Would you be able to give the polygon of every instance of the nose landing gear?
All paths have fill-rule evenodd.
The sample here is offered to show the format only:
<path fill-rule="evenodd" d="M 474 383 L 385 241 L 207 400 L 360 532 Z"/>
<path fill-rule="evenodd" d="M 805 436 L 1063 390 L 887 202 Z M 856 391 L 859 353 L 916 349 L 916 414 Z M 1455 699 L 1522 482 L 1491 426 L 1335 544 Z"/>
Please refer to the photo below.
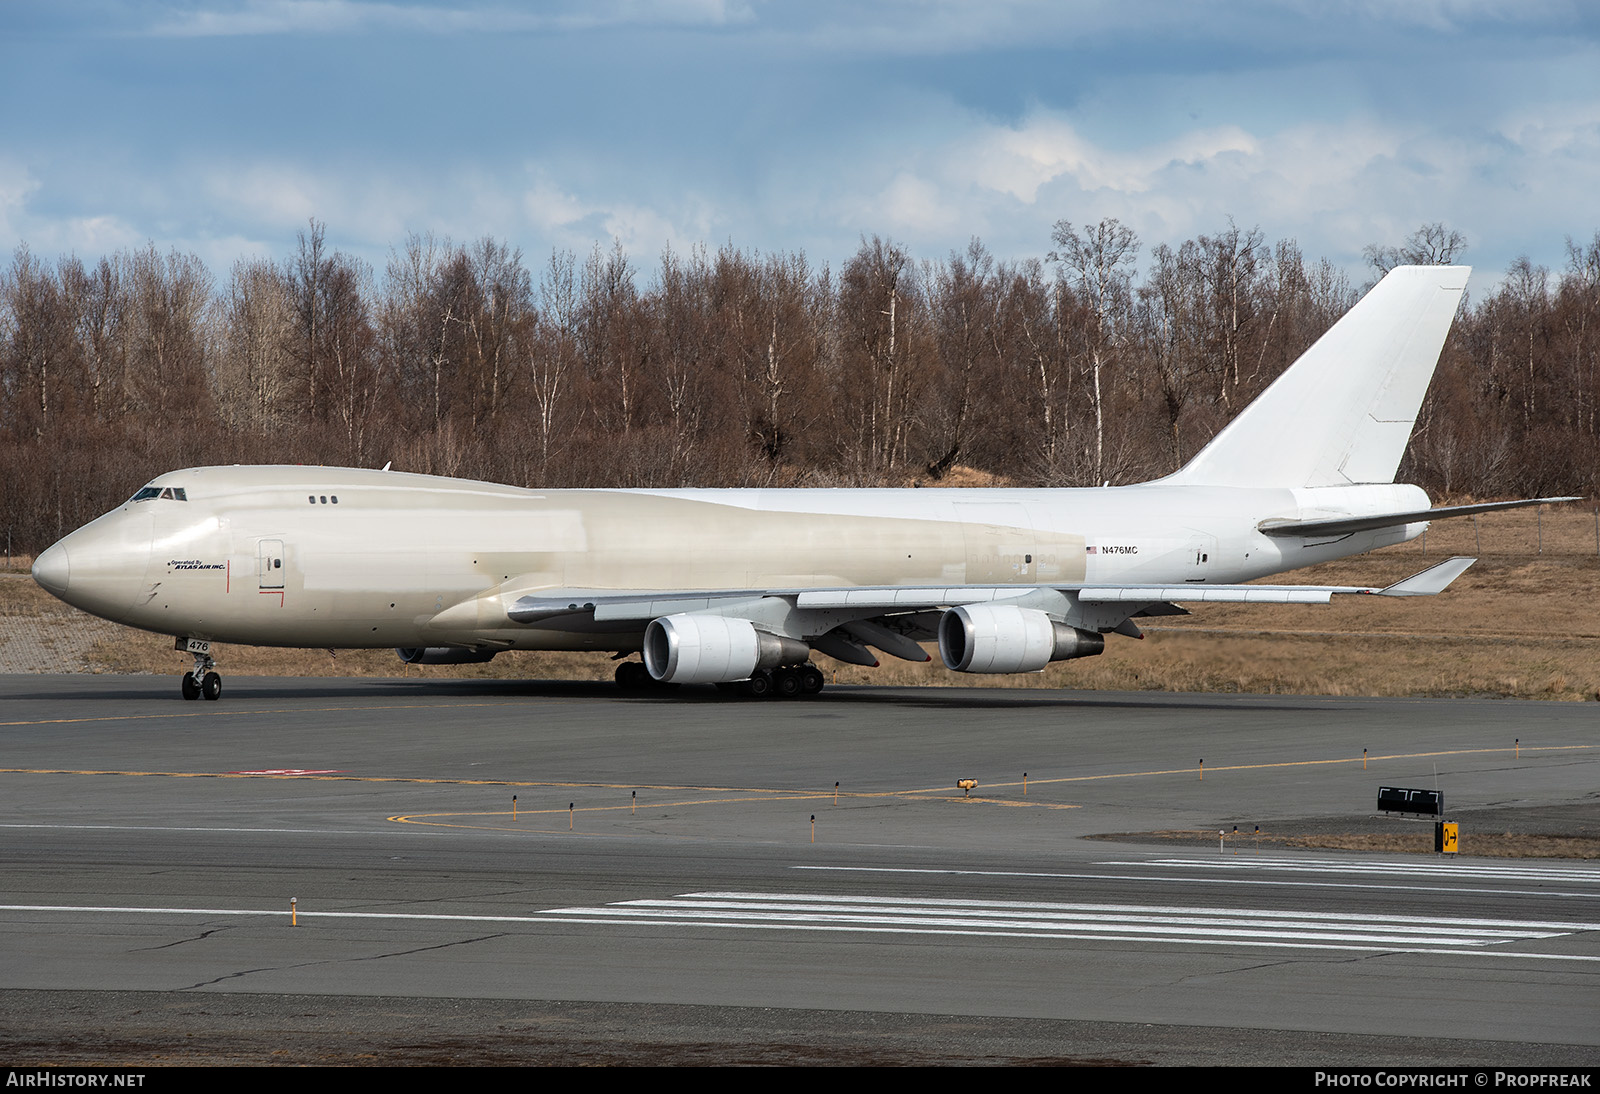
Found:
<path fill-rule="evenodd" d="M 177 649 L 191 653 L 194 659 L 194 667 L 181 678 L 181 697 L 188 702 L 201 698 L 209 701 L 219 700 L 222 690 L 221 676 L 215 670 L 215 662 L 210 655 L 210 645 L 208 641 L 178 638 L 176 642 Z"/>

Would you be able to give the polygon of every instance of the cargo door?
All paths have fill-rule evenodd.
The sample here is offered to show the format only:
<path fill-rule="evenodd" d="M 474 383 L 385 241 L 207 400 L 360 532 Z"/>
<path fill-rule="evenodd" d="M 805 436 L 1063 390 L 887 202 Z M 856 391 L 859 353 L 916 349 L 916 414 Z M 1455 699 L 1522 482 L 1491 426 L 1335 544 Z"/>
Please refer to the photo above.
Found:
<path fill-rule="evenodd" d="M 284 590 L 285 555 L 283 541 L 275 539 L 263 539 L 258 542 L 258 587 L 263 590 Z"/>

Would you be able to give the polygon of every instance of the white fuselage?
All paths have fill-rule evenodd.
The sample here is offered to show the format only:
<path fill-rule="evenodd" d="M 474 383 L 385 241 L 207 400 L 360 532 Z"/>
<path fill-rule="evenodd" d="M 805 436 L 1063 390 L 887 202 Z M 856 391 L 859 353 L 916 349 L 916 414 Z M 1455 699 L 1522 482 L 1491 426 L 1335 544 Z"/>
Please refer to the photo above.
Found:
<path fill-rule="evenodd" d="M 304 647 L 481 646 L 511 648 L 631 650 L 639 648 L 643 625 L 526 626 L 505 614 L 518 598 L 546 591 L 750 590 L 983 584 L 1028 587 L 1130 583 L 1227 583 L 1253 579 L 1399 542 L 1422 532 L 1423 524 L 1318 539 L 1269 537 L 1258 530 L 1260 522 L 1415 511 L 1427 508 L 1426 494 L 1412 485 L 1378 485 L 1293 489 L 1147 484 L 1117 488 L 1029 490 L 539 490 L 394 472 L 310 467 L 209 467 L 172 472 L 150 484 L 174 495 L 129 502 L 63 539 L 39 559 L 40 582 L 61 598 L 96 615 L 150 631 L 214 641 Z"/>

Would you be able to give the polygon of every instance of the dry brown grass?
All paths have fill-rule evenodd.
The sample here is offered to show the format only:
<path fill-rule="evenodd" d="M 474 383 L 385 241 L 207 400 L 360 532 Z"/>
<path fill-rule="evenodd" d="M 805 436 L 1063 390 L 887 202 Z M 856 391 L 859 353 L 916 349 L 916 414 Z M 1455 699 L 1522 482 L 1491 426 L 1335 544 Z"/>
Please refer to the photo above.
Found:
<path fill-rule="evenodd" d="M 54 598 L 28 578 L 13 574 L 0 574 L 0 616 L 32 616 L 72 611 L 69 607 Z"/>
<path fill-rule="evenodd" d="M 1440 597 L 1413 599 L 1342 597 L 1330 605 L 1201 605 L 1192 616 L 1151 621 L 1141 642 L 1113 636 L 1101 657 L 1057 664 L 1035 675 L 984 677 L 950 673 L 937 664 L 917 665 L 886 658 L 877 670 L 818 660 L 835 682 L 884 685 L 1024 687 L 1393 696 L 1477 695 L 1566 700 L 1600 699 L 1600 622 L 1591 606 L 1600 602 L 1600 567 L 1593 507 L 1580 503 L 1543 513 L 1543 552 L 1538 551 L 1540 518 L 1526 509 L 1469 520 L 1439 522 L 1423 541 L 1303 570 L 1279 580 L 1318 584 L 1385 585 L 1453 554 L 1477 555 L 1480 561 Z M 216 656 L 230 674 L 354 676 L 399 675 L 549 679 L 610 679 L 614 664 L 608 655 L 510 652 L 480 666 L 403 666 L 391 651 L 306 651 L 226 646 Z M 87 652 L 93 671 L 178 673 L 190 664 L 165 637 L 127 631 L 116 641 L 98 641 Z M 24 578 L 0 578 L 0 617 L 39 617 L 48 627 L 70 626 L 61 605 Z"/>

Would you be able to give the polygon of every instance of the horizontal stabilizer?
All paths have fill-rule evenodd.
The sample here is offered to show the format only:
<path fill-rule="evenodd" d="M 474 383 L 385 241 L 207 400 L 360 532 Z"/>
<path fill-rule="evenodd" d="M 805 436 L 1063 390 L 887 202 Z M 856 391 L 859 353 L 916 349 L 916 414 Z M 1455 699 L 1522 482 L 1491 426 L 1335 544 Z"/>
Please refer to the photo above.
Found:
<path fill-rule="evenodd" d="M 1577 497 L 1548 497 L 1542 498 L 1453 506 L 1361 517 L 1306 520 L 1266 520 L 1258 526 L 1259 531 L 1269 536 L 1318 538 L 1343 535 L 1415 523 L 1537 505 L 1561 503 L 1582 500 Z"/>
<path fill-rule="evenodd" d="M 1196 583 L 1179 585 L 1140 585 L 1085 587 L 1077 590 L 1078 600 L 1087 603 L 1144 603 L 1148 602 L 1229 603 L 1328 603 L 1334 593 L 1373 593 L 1379 590 L 1369 588 L 1299 585 L 1216 584 Z"/>
<path fill-rule="evenodd" d="M 1441 592 L 1477 560 L 1469 557 L 1453 557 L 1378 591 L 1376 595 L 1395 596 L 1418 596 L 1435 595 Z"/>
<path fill-rule="evenodd" d="M 1441 592 L 1475 562 L 1474 558 L 1454 557 L 1386 587 L 1239 584 L 1233 585 L 1195 583 L 1178 586 L 1133 585 L 1117 587 L 1082 586 L 1076 591 L 1080 601 L 1093 603 L 1158 601 L 1177 602 L 1286 603 L 1328 603 L 1333 595 L 1359 594 L 1393 596 L 1425 596 Z"/>

